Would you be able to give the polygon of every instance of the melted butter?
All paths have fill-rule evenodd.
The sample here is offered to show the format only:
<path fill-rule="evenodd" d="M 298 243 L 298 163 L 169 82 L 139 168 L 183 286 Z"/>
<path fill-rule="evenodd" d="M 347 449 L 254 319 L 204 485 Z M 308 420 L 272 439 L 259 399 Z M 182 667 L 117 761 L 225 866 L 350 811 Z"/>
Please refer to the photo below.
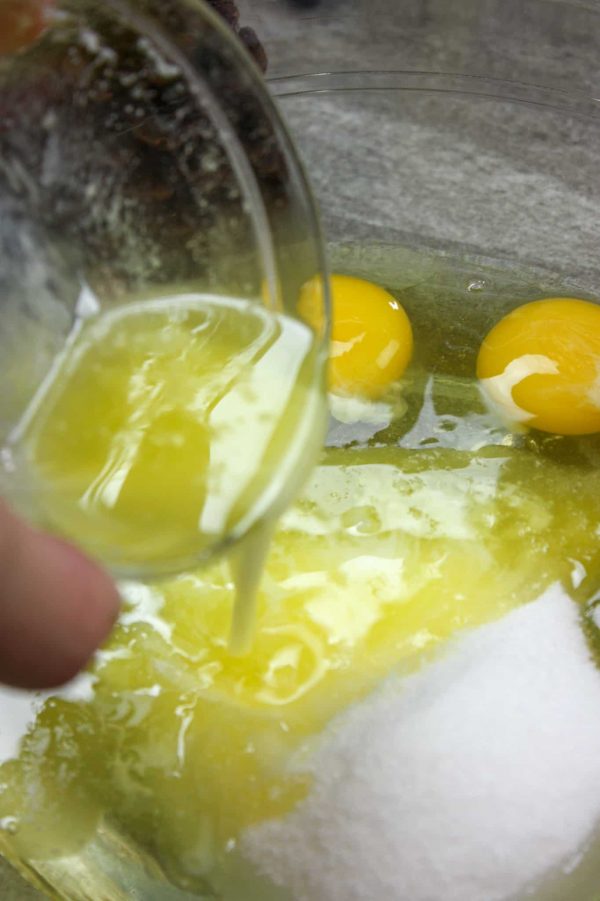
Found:
<path fill-rule="evenodd" d="M 83 874 L 105 872 L 126 848 L 129 876 L 136 853 L 163 870 L 172 882 L 203 897 L 240 901 L 270 898 L 235 854 L 236 838 L 246 826 L 290 811 L 309 789 L 294 767 L 333 716 L 366 695 L 391 672 L 409 672 L 425 664 L 460 630 L 488 622 L 533 599 L 558 579 L 582 602 L 594 595 L 600 579 L 600 458 L 597 440 L 511 435 L 483 406 L 473 377 L 476 344 L 495 312 L 496 297 L 485 295 L 479 306 L 467 301 L 465 286 L 473 279 L 470 268 L 433 281 L 404 275 L 402 298 L 415 328 L 416 363 L 396 390 L 376 404 L 337 403 L 331 439 L 341 447 L 327 451 L 301 496 L 277 526 L 256 600 L 256 638 L 245 656 L 231 653 L 229 642 L 232 609 L 241 601 L 226 560 L 159 584 L 122 583 L 127 603 L 116 632 L 93 666 L 88 695 L 44 700 L 16 756 L 0 767 L 0 847 L 11 859 L 28 861 L 52 885 L 67 885 L 74 860 Z M 500 279 L 500 303 L 515 303 L 514 284 Z M 379 258 L 358 275 L 387 271 Z M 519 288 L 524 298 L 540 293 L 538 285 Z M 388 256 L 397 270 L 399 249 L 392 247 Z M 117 837 L 108 857 L 105 842 L 110 834 Z M 362 262 L 353 248 L 345 264 Z"/>
<path fill-rule="evenodd" d="M 595 533 L 599 521 L 600 475 L 587 474 L 583 496 L 581 473 L 513 448 L 491 447 L 475 453 L 444 449 L 415 454 L 398 448 L 330 450 L 295 505 L 285 514 L 274 537 L 258 597 L 256 638 L 247 654 L 238 657 L 229 651 L 229 626 L 236 590 L 226 561 L 201 572 L 184 574 L 159 587 L 124 582 L 128 607 L 114 636 L 93 667 L 93 697 L 83 700 L 54 699 L 46 702 L 21 747 L 20 756 L 1 768 L 0 816 L 19 826 L 6 840 L 10 853 L 51 863 L 58 855 L 89 854 L 108 815 L 112 828 L 159 861 L 171 878 L 186 886 L 207 878 L 218 885 L 234 864 L 235 838 L 245 826 L 290 811 L 308 788 L 294 773 L 293 761 L 336 713 L 363 696 L 392 671 L 408 672 L 429 659 L 437 647 L 461 629 L 487 622 L 534 598 L 557 578 L 582 590 L 600 575 Z"/>
<path fill-rule="evenodd" d="M 247 535 L 266 518 L 282 511 L 300 480 L 298 470 L 308 471 L 317 448 L 324 403 L 312 332 L 300 322 L 267 312 L 260 304 L 198 294 L 183 294 L 149 301 L 133 302 L 77 324 L 66 349 L 14 435 L 12 453 L 31 477 L 44 521 L 119 571 L 133 574 L 176 571 L 202 559 L 231 539 Z"/>
<path fill-rule="evenodd" d="M 315 459 L 322 438 L 325 401 L 321 387 L 321 368 L 310 329 L 289 317 L 271 315 L 260 304 L 197 294 L 181 295 L 132 303 L 78 323 L 64 352 L 21 423 L 11 449 L 19 468 L 30 478 L 40 521 L 72 540 L 121 574 L 144 576 L 180 571 L 211 557 L 235 539 L 240 542 L 234 559 L 238 593 L 232 642 L 241 651 L 251 642 L 255 596 L 276 517 L 294 495 Z"/>

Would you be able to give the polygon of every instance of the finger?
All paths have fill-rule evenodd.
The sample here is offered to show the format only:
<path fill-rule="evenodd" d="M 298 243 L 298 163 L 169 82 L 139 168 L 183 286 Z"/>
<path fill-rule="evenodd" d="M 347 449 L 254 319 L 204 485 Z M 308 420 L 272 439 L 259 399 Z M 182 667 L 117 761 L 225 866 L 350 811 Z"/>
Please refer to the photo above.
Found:
<path fill-rule="evenodd" d="M 45 21 L 49 6 L 49 0 L 0 0 L 0 54 L 9 54 L 14 53 L 25 48 L 35 41 L 44 32 Z"/>
<path fill-rule="evenodd" d="M 119 599 L 115 586 L 106 573 L 65 542 L 35 531 L 12 514 L 5 505 L 0 503 L 0 681 L 23 688 L 50 688 L 67 682 L 81 670 L 109 633 L 118 613 Z"/>

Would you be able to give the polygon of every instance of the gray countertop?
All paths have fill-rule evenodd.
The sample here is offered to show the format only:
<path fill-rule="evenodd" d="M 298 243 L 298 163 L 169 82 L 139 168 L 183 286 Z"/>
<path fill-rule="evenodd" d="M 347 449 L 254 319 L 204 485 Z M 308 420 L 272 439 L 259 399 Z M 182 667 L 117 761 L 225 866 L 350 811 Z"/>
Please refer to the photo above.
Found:
<path fill-rule="evenodd" d="M 42 895 L 23 881 L 20 876 L 7 862 L 0 858 L 0 897 L 5 901 L 35 901 L 41 899 Z"/>

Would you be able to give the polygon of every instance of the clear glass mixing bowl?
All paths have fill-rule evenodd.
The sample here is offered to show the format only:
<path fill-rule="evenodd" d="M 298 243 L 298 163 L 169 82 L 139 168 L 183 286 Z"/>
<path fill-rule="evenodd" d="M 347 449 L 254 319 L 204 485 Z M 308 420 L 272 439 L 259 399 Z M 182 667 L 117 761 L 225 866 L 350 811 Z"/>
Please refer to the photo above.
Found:
<path fill-rule="evenodd" d="M 505 310 L 529 299 L 527 281 L 537 284 L 548 295 L 599 298 L 600 120 L 600 14 L 582 4 L 561 3 L 463 2 L 396 3 L 377 0 L 372 3 L 329 4 L 305 13 L 282 32 L 268 3 L 259 4 L 254 24 L 271 50 L 271 87 L 282 108 L 307 167 L 322 211 L 331 269 L 398 285 L 399 269 L 409 287 L 436 272 L 440 290 L 450 267 L 445 329 L 448 352 L 464 343 L 465 321 L 481 335 L 503 313 L 502 302 L 491 307 L 487 296 L 506 288 Z M 530 895 L 537 899 L 597 900 L 600 875 L 600 833 L 598 829 L 573 873 L 554 873 Z M 433 371 L 444 371 L 444 359 L 430 362 Z M 456 302 L 457 283 L 463 285 L 462 300 Z M 418 335 L 418 311 L 412 323 Z M 468 318 L 462 304 L 471 305 Z M 268 39 L 272 28 L 275 49 Z"/>
<path fill-rule="evenodd" d="M 445 0 L 324 2 L 320 7 L 295 13 L 274 0 L 243 0 L 242 15 L 261 37 L 269 58 L 270 85 L 291 128 L 318 196 L 334 265 L 349 266 L 355 247 L 371 243 L 401 251 L 408 284 L 421 272 L 423 250 L 429 260 L 460 259 L 465 286 L 479 280 L 482 270 L 500 272 L 509 282 L 513 271 L 528 272 L 551 292 L 596 297 L 600 295 L 599 227 L 600 97 L 600 14 L 582 3 L 463 0 L 450 4 Z M 138 849 L 115 843 L 104 833 L 89 859 L 108 886 L 106 898 L 120 898 L 119 887 L 135 885 Z M 542 886 L 538 899 L 592 901 L 598 894 L 600 851 L 595 840 L 577 870 Z M 21 869 L 65 898 L 84 898 L 59 862 L 18 861 Z M 178 899 L 186 896 L 157 882 L 140 893 L 142 898 Z M 480 306 L 482 320 L 498 312 L 487 309 L 485 284 L 465 299 Z M 241 889 L 225 901 L 265 901 L 264 895 Z M 449 342 L 454 324 L 461 325 L 460 305 L 449 313 Z M 518 282 L 510 302 L 520 299 Z M 16 729 L 21 714 L 12 713 Z"/>

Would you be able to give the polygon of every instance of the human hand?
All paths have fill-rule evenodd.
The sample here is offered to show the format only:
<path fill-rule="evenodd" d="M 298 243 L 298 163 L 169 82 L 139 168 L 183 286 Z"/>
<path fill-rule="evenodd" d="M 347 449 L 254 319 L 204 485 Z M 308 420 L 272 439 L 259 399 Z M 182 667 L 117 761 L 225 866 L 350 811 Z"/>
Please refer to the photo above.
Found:
<path fill-rule="evenodd" d="M 0 0 L 0 54 L 7 53 L 13 53 L 27 46 L 39 37 L 44 28 L 44 21 L 48 5 L 48 0 Z"/>
<path fill-rule="evenodd" d="M 50 688 L 67 682 L 81 670 L 111 630 L 119 610 L 119 597 L 115 587 L 108 575 L 74 548 L 59 539 L 37 532 L 19 519 L 0 500 L 0 682 L 27 689 Z"/>

